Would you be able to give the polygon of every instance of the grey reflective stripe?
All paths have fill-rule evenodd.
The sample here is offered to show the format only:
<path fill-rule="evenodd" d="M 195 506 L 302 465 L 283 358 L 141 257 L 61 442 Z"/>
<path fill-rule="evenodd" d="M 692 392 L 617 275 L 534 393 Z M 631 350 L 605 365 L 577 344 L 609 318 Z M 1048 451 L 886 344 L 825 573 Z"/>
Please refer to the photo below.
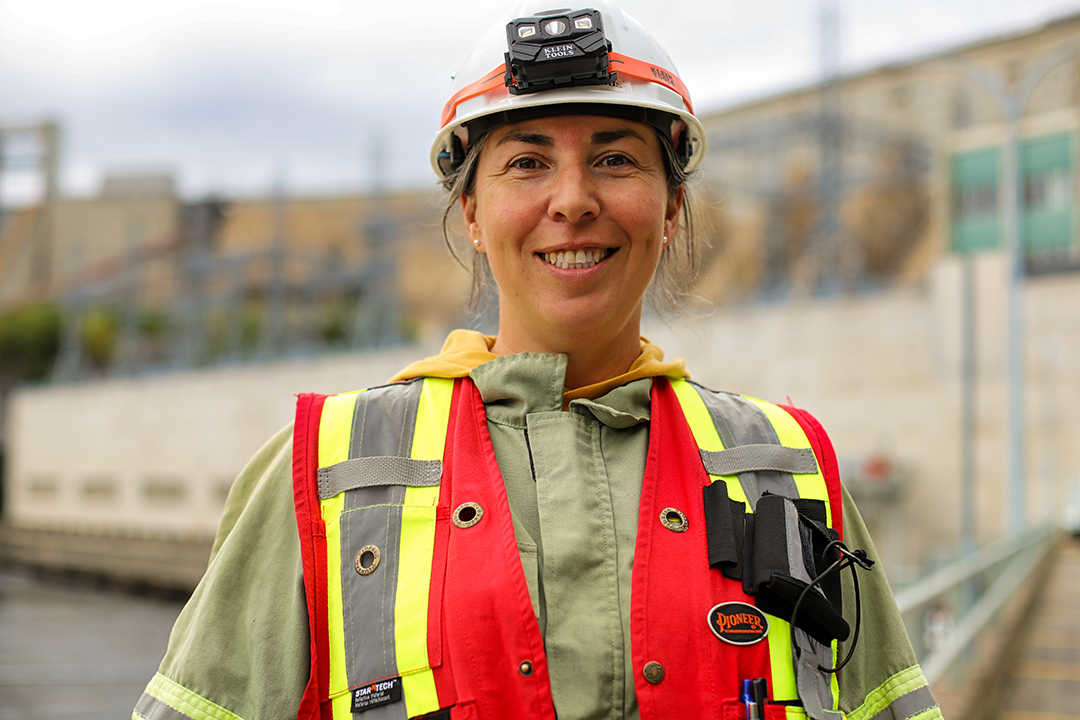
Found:
<path fill-rule="evenodd" d="M 397 585 L 402 514 L 405 486 L 388 485 L 357 490 L 345 497 L 360 495 L 365 506 L 344 512 L 340 517 L 341 531 L 341 579 L 344 626 L 346 668 L 349 687 L 355 687 L 372 681 L 397 675 L 394 608 Z M 365 576 L 359 575 L 354 566 L 355 556 L 367 545 L 373 545 L 380 550 L 380 562 L 375 572 Z"/>
<path fill-rule="evenodd" d="M 887 706 L 873 716 L 870 720 L 906 720 L 926 711 L 939 706 L 929 686 L 924 685 L 895 699 Z"/>
<path fill-rule="evenodd" d="M 134 714 L 147 720 L 192 720 L 191 716 L 181 712 L 149 694 L 144 692 L 135 706 L 134 710 Z"/>
<path fill-rule="evenodd" d="M 365 481 L 345 494 L 344 510 L 341 516 L 341 573 L 347 681 L 350 687 L 397 675 L 395 635 L 395 610 L 402 525 L 402 511 L 408 479 L 397 475 L 395 471 L 407 468 L 410 473 L 419 466 L 410 457 L 423 380 L 369 389 L 357 395 L 348 462 L 355 461 L 356 475 L 365 475 Z M 373 573 L 361 577 L 354 568 L 355 557 L 365 545 L 374 545 L 380 550 L 380 564 Z M 392 703 L 365 712 L 363 717 L 381 720 L 406 720 L 405 703 Z M 375 477 L 376 470 L 391 472 Z"/>
<path fill-rule="evenodd" d="M 725 449 L 748 445 L 766 445 L 781 446 L 775 430 L 765 414 L 759 407 L 739 396 L 710 390 L 690 381 L 705 405 Z M 789 472 L 770 470 L 757 470 L 744 472 L 719 474 L 737 474 L 752 512 L 756 509 L 757 500 L 765 491 L 791 498 L 799 497 L 797 485 Z"/>
<path fill-rule="evenodd" d="M 793 448 L 780 445 L 764 444 L 754 444 L 731 447 L 721 451 L 713 451 L 701 450 L 701 456 L 708 473 L 714 475 L 735 475 L 739 473 L 769 470 L 790 473 L 810 474 L 818 472 L 818 464 L 811 448 Z"/>
<path fill-rule="evenodd" d="M 343 461 L 332 466 L 318 469 L 318 483 L 320 499 L 327 499 L 345 491 L 361 488 L 385 485 L 397 485 L 421 487 L 439 486 L 442 475 L 442 463 L 438 460 L 417 460 L 405 457 L 378 456 L 353 458 Z"/>
<path fill-rule="evenodd" d="M 784 499 L 783 504 L 785 531 L 789 569 L 789 574 L 794 578 L 810 585 L 812 581 L 808 573 L 804 559 L 804 553 L 798 512 L 792 500 Z"/>
<path fill-rule="evenodd" d="M 823 667 L 832 667 L 832 655 L 831 648 L 813 639 L 802 629 L 792 628 L 796 644 L 800 649 L 800 656 L 796 661 L 796 677 L 797 691 L 807 716 L 812 720 L 830 720 L 830 716 L 836 720 L 842 717 L 841 713 L 831 709 L 833 701 L 831 690 L 830 675 L 818 669 L 819 665 Z"/>
<path fill-rule="evenodd" d="M 358 394 L 354 413 L 353 430 L 349 458 L 380 456 L 410 457 L 411 453 L 412 439 L 423 382 L 418 380 L 409 383 L 395 384 L 371 389 Z"/>

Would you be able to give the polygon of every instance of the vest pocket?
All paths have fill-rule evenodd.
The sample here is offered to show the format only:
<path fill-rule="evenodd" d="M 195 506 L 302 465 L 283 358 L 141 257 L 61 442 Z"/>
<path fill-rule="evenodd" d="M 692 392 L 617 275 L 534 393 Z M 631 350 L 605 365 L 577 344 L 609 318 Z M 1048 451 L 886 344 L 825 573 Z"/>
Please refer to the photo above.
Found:
<path fill-rule="evenodd" d="M 765 720 L 802 720 L 806 718 L 805 710 L 799 706 L 789 706 L 767 702 L 764 707 L 764 713 L 760 716 Z M 738 699 L 723 701 L 723 709 L 722 716 L 723 720 L 746 720 L 747 715 L 745 703 Z"/>
<path fill-rule="evenodd" d="M 378 488 L 370 487 L 346 493 L 345 511 L 339 516 L 340 544 L 340 609 L 343 658 L 345 687 L 331 688 L 331 694 L 386 678 L 404 676 L 407 696 L 412 685 L 435 685 L 419 676 L 430 675 L 430 668 L 439 665 L 429 658 L 428 628 L 435 634 L 437 651 L 441 630 L 439 612 L 434 612 L 429 624 L 429 596 L 432 586 L 437 507 L 409 497 L 402 486 L 386 486 Z M 441 573 L 437 573 L 434 591 L 442 598 Z"/>

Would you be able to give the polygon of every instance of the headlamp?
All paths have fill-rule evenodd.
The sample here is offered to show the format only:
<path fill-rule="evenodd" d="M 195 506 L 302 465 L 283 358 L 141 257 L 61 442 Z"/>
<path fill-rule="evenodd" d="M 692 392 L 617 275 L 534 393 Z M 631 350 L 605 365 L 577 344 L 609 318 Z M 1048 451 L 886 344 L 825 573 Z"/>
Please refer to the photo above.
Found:
<path fill-rule="evenodd" d="M 515 95 L 531 93 L 558 87 L 609 84 L 616 82 L 616 74 L 609 71 L 609 56 L 612 46 L 603 33 L 602 13 L 592 9 L 574 11 L 558 10 L 539 13 L 535 16 L 515 19 L 506 28 L 508 51 L 505 55 L 506 71 L 504 81 L 510 92 Z"/>

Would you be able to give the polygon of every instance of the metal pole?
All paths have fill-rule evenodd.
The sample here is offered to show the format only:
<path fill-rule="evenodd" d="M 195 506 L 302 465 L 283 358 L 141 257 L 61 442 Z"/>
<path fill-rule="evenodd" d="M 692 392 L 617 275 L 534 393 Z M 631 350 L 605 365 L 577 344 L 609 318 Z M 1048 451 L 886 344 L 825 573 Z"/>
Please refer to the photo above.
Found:
<path fill-rule="evenodd" d="M 1006 252 L 1007 344 L 1008 431 L 1009 505 L 1008 517 L 1010 530 L 1021 532 L 1026 527 L 1026 504 L 1024 474 L 1025 462 L 1024 437 L 1025 433 L 1023 388 L 1024 362 L 1023 284 L 1025 276 L 1021 211 L 1022 207 L 1022 172 L 1020 156 L 1022 104 L 1016 93 L 1010 92 L 1004 99 L 1004 113 L 1007 130 L 1003 161 L 1002 206 L 1002 220 Z"/>
<path fill-rule="evenodd" d="M 969 252 L 963 259 L 962 292 L 962 340 L 961 395 L 961 432 L 962 454 L 961 489 L 962 497 L 961 532 L 960 555 L 972 554 L 976 549 L 975 476 L 976 398 L 976 354 L 974 264 L 973 256 Z"/>

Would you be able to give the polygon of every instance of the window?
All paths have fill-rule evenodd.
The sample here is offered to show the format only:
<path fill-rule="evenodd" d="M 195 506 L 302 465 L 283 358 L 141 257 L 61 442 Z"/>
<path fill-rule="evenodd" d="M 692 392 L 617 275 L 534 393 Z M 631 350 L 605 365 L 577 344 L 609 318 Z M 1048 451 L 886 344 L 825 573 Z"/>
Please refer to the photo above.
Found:
<path fill-rule="evenodd" d="M 1047 261 L 1069 254 L 1075 247 L 1076 210 L 1073 161 L 1073 139 L 1070 133 L 1027 141 L 1022 149 L 1024 215 L 1023 220 L 1024 239 L 1029 260 L 1038 265 L 1045 265 Z"/>
<path fill-rule="evenodd" d="M 187 494 L 185 486 L 180 480 L 168 478 L 150 478 L 144 484 L 142 490 L 143 497 L 148 504 L 159 506 L 165 506 L 178 505 L 184 502 Z"/>
<path fill-rule="evenodd" d="M 1020 151 L 1021 175 L 1022 228 L 1028 264 L 1034 268 L 1061 267 L 1062 263 L 1074 264 L 1077 256 L 1077 208 L 1074 178 L 1074 137 L 1068 133 L 1024 141 Z M 999 221 L 999 166 L 1002 152 L 995 147 L 955 155 L 952 160 L 952 209 L 951 245 L 954 252 L 964 253 L 999 247 L 1001 240 Z"/>
<path fill-rule="evenodd" d="M 116 484 L 111 479 L 102 477 L 88 478 L 82 485 L 82 496 L 85 501 L 92 503 L 111 503 L 118 497 L 118 489 Z"/>
<path fill-rule="evenodd" d="M 952 249 L 957 252 L 969 252 L 997 247 L 999 240 L 998 215 L 998 178 L 999 152 L 997 147 L 955 155 L 952 161 Z"/>
<path fill-rule="evenodd" d="M 35 500 L 40 500 L 42 501 L 51 500 L 59 494 L 59 488 L 57 480 L 53 477 L 41 476 L 35 476 L 29 480 L 26 487 L 29 495 Z"/>

